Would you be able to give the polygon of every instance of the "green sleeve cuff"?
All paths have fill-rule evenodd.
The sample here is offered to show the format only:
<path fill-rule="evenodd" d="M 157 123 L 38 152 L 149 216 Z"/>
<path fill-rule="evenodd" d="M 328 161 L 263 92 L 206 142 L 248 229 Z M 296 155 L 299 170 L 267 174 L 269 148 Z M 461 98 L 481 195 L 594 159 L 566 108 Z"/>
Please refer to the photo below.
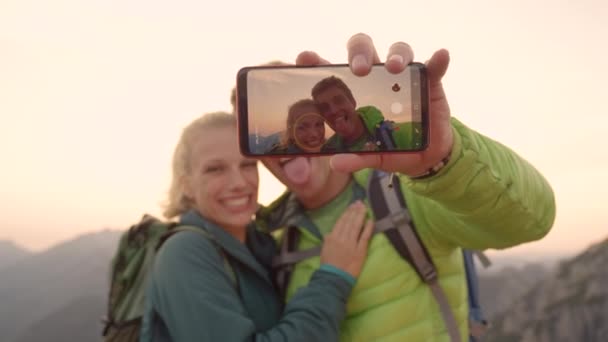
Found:
<path fill-rule="evenodd" d="M 330 264 L 322 264 L 319 269 L 320 270 L 334 274 L 339 276 L 349 283 L 352 286 L 354 286 L 356 282 L 356 278 L 347 272 L 341 269 Z"/>
<path fill-rule="evenodd" d="M 432 193 L 441 189 L 458 180 L 471 164 L 475 160 L 472 160 L 471 156 L 465 156 L 463 143 L 461 134 L 454 125 L 455 118 L 452 122 L 453 139 L 454 139 L 449 161 L 438 173 L 428 178 L 418 179 L 412 179 L 404 175 L 399 174 L 403 183 L 416 192 L 421 193 Z"/>

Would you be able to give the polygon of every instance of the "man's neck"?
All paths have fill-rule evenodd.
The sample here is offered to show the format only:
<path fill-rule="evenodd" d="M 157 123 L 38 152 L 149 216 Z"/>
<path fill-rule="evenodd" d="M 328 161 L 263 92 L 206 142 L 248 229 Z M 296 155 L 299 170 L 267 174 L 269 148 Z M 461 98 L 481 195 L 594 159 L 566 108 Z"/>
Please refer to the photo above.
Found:
<path fill-rule="evenodd" d="M 367 131 L 365 127 L 365 123 L 364 123 L 362 118 L 358 115 L 357 116 L 358 122 L 359 123 L 355 125 L 355 132 L 351 135 L 348 137 L 343 137 L 344 141 L 345 144 L 350 145 L 351 145 L 367 133 Z"/>
<path fill-rule="evenodd" d="M 331 173 L 326 184 L 325 190 L 321 193 L 316 196 L 308 198 L 297 198 L 303 207 L 307 209 L 316 209 L 321 207 L 332 201 L 334 199 L 348 186 L 352 178 L 352 174 L 339 173 L 331 170 Z"/>

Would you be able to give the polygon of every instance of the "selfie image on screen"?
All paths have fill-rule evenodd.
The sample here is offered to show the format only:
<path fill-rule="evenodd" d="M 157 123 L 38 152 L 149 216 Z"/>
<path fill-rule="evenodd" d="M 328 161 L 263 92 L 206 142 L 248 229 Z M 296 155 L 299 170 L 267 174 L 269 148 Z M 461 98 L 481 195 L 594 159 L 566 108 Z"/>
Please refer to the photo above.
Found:
<path fill-rule="evenodd" d="M 247 115 L 249 151 L 256 155 L 281 154 L 328 154 L 352 152 L 405 151 L 421 150 L 424 146 L 426 135 L 423 124 L 420 83 L 420 69 L 411 66 L 399 74 L 390 74 L 381 66 L 374 66 L 370 74 L 364 77 L 357 77 L 346 67 L 335 66 L 322 68 L 273 68 L 249 70 L 247 74 Z"/>

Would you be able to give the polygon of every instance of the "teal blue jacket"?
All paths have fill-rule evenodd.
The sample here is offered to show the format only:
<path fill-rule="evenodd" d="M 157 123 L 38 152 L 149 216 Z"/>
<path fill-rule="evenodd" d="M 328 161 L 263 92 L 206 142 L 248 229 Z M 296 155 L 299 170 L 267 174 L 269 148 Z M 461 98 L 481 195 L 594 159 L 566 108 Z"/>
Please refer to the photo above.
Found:
<path fill-rule="evenodd" d="M 269 235 L 259 232 L 250 225 L 245 245 L 221 228 L 209 222 L 192 210 L 183 216 L 180 223 L 185 225 L 203 227 L 214 237 L 214 241 L 194 232 L 181 232 L 167 240 L 157 254 L 153 270 L 150 275 L 146 306 L 142 327 L 141 342 L 176 341 L 183 342 L 226 341 L 337 341 L 340 323 L 345 313 L 345 305 L 353 284 L 337 273 L 322 269 L 314 274 L 309 286 L 303 287 L 285 307 L 276 292 L 270 277 L 270 261 L 276 250 L 275 242 Z M 227 269 L 217 246 L 221 247 L 227 255 L 237 280 L 236 285 Z"/>

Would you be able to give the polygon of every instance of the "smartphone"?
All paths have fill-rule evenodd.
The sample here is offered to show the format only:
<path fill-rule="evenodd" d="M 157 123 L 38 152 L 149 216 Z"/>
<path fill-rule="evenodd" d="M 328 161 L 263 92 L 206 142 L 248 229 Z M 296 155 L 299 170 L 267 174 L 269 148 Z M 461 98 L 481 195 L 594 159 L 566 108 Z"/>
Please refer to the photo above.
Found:
<path fill-rule="evenodd" d="M 415 152 L 424 150 L 428 146 L 429 132 L 429 96 L 425 65 L 421 63 L 412 63 L 400 74 L 390 74 L 382 64 L 375 64 L 367 76 L 355 76 L 347 64 L 314 66 L 263 66 L 242 68 L 237 75 L 237 98 L 239 143 L 242 154 L 251 157 L 269 156 L 328 155 L 343 153 L 371 154 L 376 153 Z"/>

